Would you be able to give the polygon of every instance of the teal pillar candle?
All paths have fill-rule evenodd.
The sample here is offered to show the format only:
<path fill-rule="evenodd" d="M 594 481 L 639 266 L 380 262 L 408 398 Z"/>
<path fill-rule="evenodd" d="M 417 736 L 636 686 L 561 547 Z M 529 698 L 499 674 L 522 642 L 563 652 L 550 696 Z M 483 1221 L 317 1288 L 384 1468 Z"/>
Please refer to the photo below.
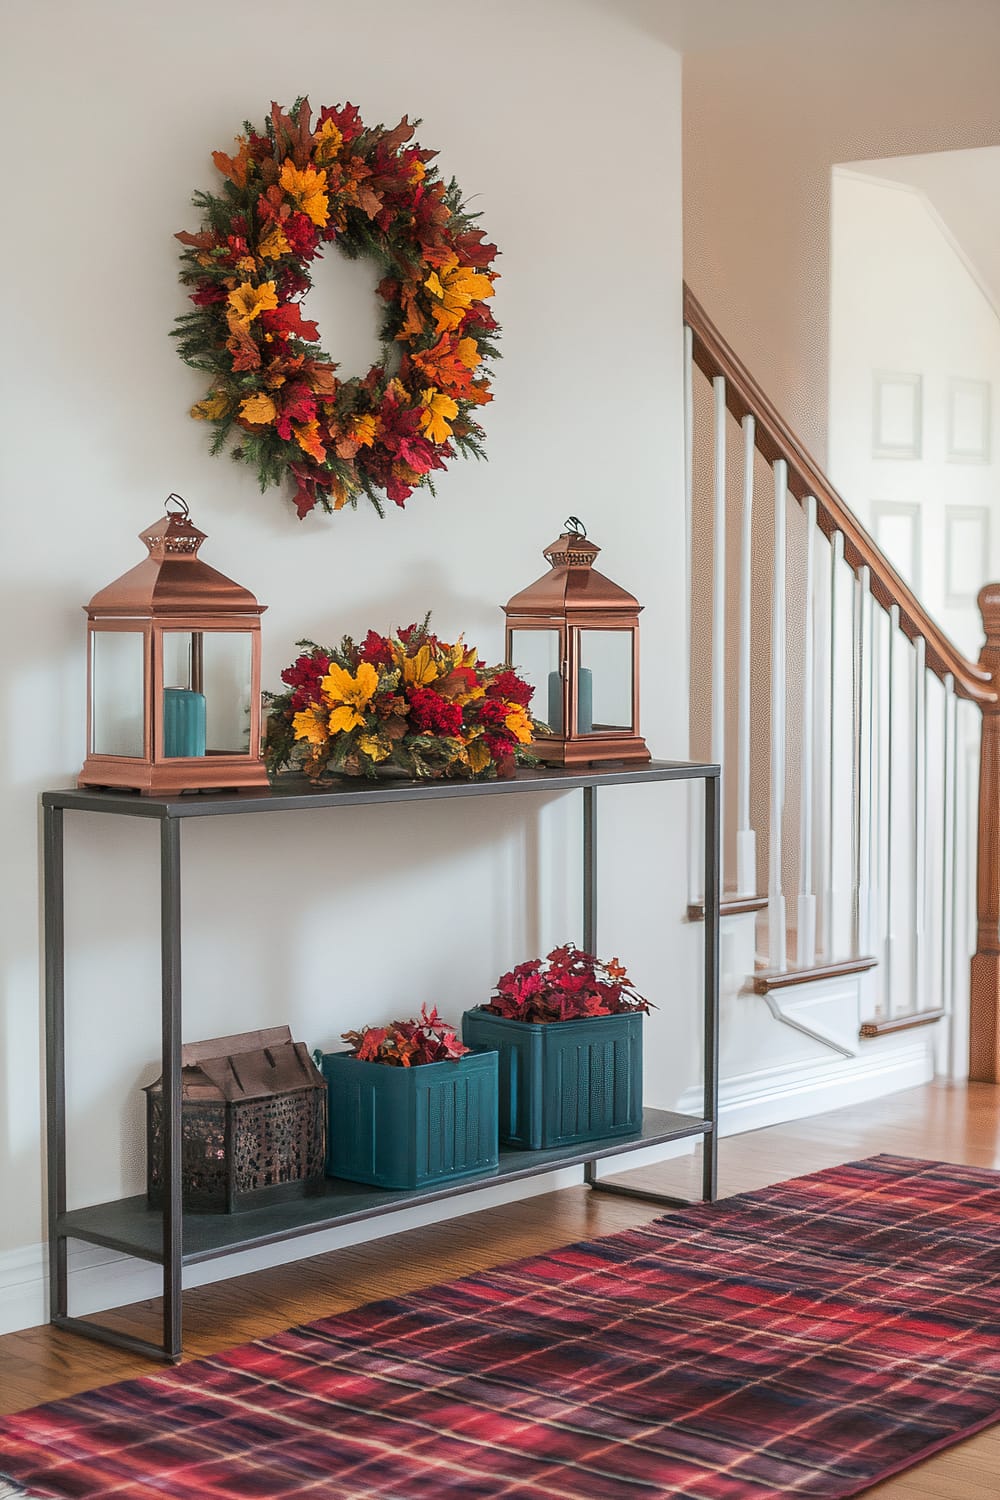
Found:
<path fill-rule="evenodd" d="M 576 734 L 590 734 L 593 730 L 593 696 L 592 673 L 590 669 L 579 668 L 577 681 L 578 689 Z M 563 734 L 562 704 L 562 680 L 558 671 L 551 671 L 548 678 L 548 726 L 554 734 Z"/>
<path fill-rule="evenodd" d="M 163 695 L 163 752 L 165 757 L 203 757 L 206 752 L 206 702 L 204 694 L 187 689 L 165 687 Z"/>

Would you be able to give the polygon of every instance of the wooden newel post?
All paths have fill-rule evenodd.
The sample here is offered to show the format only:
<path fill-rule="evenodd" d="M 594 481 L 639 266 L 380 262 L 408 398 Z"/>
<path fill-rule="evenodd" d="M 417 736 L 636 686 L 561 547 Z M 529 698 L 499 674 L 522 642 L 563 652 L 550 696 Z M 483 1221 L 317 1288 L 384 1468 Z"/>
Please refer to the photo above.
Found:
<path fill-rule="evenodd" d="M 995 1083 L 1000 1082 L 1000 583 L 988 583 L 977 596 L 986 638 L 978 662 L 989 672 L 996 695 L 994 701 L 981 703 L 983 717 L 980 765 L 977 854 L 977 943 L 970 974 L 969 1075 L 971 1080 Z"/>

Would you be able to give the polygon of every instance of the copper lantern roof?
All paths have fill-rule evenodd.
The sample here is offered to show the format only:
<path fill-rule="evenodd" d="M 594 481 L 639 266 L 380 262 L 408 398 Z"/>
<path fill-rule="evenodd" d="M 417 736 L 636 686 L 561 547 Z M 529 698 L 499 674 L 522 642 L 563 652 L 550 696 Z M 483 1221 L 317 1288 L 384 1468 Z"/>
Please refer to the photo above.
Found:
<path fill-rule="evenodd" d="M 511 598 L 506 607 L 508 615 L 550 615 L 555 612 L 608 611 L 638 613 L 642 607 L 633 595 L 596 570 L 593 564 L 601 548 L 587 537 L 584 527 L 574 516 L 566 521 L 566 528 L 554 542 L 544 549 L 543 555 L 550 564 L 550 571 Z"/>
<path fill-rule="evenodd" d="M 261 615 L 265 609 L 251 592 L 203 562 L 197 554 L 205 536 L 191 521 L 186 503 L 177 495 L 169 496 L 165 516 L 139 534 L 147 549 L 147 556 L 133 568 L 94 595 L 86 608 L 90 619 L 115 616 L 230 615 Z"/>

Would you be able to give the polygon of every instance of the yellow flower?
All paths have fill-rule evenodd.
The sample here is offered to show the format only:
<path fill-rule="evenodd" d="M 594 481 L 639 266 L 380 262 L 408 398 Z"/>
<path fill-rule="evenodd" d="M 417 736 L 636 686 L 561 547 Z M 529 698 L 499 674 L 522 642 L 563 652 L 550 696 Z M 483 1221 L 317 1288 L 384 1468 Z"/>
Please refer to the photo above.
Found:
<path fill-rule="evenodd" d="M 300 171 L 290 159 L 286 159 L 279 177 L 279 183 L 282 189 L 311 220 L 318 227 L 324 227 L 328 220 L 329 201 L 326 190 L 326 172 L 309 166 Z"/>
<path fill-rule="evenodd" d="M 190 409 L 190 415 L 199 420 L 216 420 L 224 415 L 229 408 L 230 402 L 226 394 L 220 391 L 213 391 Z"/>
<path fill-rule="evenodd" d="M 268 281 L 256 287 L 249 283 L 243 283 L 235 290 L 229 293 L 227 300 L 235 315 L 235 320 L 243 327 L 248 327 L 262 311 L 274 309 L 278 304 L 275 281 Z"/>
<path fill-rule="evenodd" d="M 374 665 L 362 661 L 354 675 L 335 663 L 331 663 L 328 674 L 321 680 L 321 687 L 332 707 L 328 720 L 330 733 L 347 732 L 365 721 L 361 711 L 367 707 L 378 686 L 378 675 Z"/>
<path fill-rule="evenodd" d="M 512 702 L 507 702 L 505 706 L 508 711 L 505 717 L 505 725 L 519 743 L 525 744 L 530 742 L 532 738 L 531 722 L 523 706 Z"/>
<path fill-rule="evenodd" d="M 259 251 L 262 258 L 277 259 L 290 251 L 290 245 L 280 225 L 276 223 L 272 223 L 261 238 L 259 245 Z"/>
<path fill-rule="evenodd" d="M 296 713 L 292 722 L 296 740 L 305 740 L 314 745 L 322 746 L 328 738 L 327 715 L 325 708 L 312 704 L 309 708 Z"/>
<path fill-rule="evenodd" d="M 423 410 L 420 417 L 420 429 L 431 442 L 444 443 L 451 434 L 451 421 L 458 415 L 458 405 L 452 398 L 432 388 L 422 391 L 421 400 Z"/>
<path fill-rule="evenodd" d="M 437 664 L 432 658 L 431 648 L 426 644 L 421 646 L 415 655 L 406 657 L 403 662 L 403 671 L 404 683 L 419 686 L 432 681 L 439 676 L 439 668 Z"/>
<path fill-rule="evenodd" d="M 473 301 L 486 299 L 494 295 L 493 284 L 488 276 L 477 272 L 471 267 L 459 265 L 457 255 L 447 259 L 439 269 L 431 273 L 424 283 L 424 287 L 436 305 L 433 309 L 438 332 L 458 326 L 465 312 Z"/>
<path fill-rule="evenodd" d="M 270 397 L 262 393 L 258 393 L 246 398 L 241 402 L 240 413 L 245 420 L 255 424 L 268 424 L 274 421 L 277 414 L 276 406 Z"/>
<path fill-rule="evenodd" d="M 364 414 L 353 417 L 349 424 L 349 433 L 351 438 L 361 446 L 372 446 L 378 431 L 378 418 L 371 414 Z"/>
<path fill-rule="evenodd" d="M 374 761 L 378 762 L 384 760 L 391 752 L 392 747 L 391 743 L 386 737 L 374 735 L 367 735 L 359 738 L 358 743 L 359 749 L 367 755 Z"/>

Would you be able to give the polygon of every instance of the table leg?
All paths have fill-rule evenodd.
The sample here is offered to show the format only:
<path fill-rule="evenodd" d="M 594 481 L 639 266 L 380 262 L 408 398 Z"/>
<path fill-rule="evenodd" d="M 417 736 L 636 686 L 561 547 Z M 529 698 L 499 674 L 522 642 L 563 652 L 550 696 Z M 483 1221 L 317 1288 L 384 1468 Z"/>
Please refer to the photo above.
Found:
<path fill-rule="evenodd" d="M 67 1240 L 58 1227 L 66 1208 L 65 990 L 63 808 L 45 806 L 43 828 L 45 981 L 47 1176 L 50 1321 L 64 1319 L 68 1313 Z"/>
<path fill-rule="evenodd" d="M 181 1144 L 181 893 L 180 866 L 180 821 L 167 817 L 161 821 L 161 943 L 163 1126 L 162 1136 L 163 1228 L 163 1348 L 167 1358 L 176 1363 L 182 1355 L 182 1230 L 183 1222 Z"/>
<path fill-rule="evenodd" d="M 719 1016 L 719 916 L 721 849 L 720 811 L 721 777 L 717 774 L 705 778 L 705 789 L 704 994 L 704 1043 L 703 1047 L 704 1119 L 712 1123 L 704 1138 L 703 1173 L 703 1199 L 713 1203 L 717 1196 L 718 1176 Z"/>

